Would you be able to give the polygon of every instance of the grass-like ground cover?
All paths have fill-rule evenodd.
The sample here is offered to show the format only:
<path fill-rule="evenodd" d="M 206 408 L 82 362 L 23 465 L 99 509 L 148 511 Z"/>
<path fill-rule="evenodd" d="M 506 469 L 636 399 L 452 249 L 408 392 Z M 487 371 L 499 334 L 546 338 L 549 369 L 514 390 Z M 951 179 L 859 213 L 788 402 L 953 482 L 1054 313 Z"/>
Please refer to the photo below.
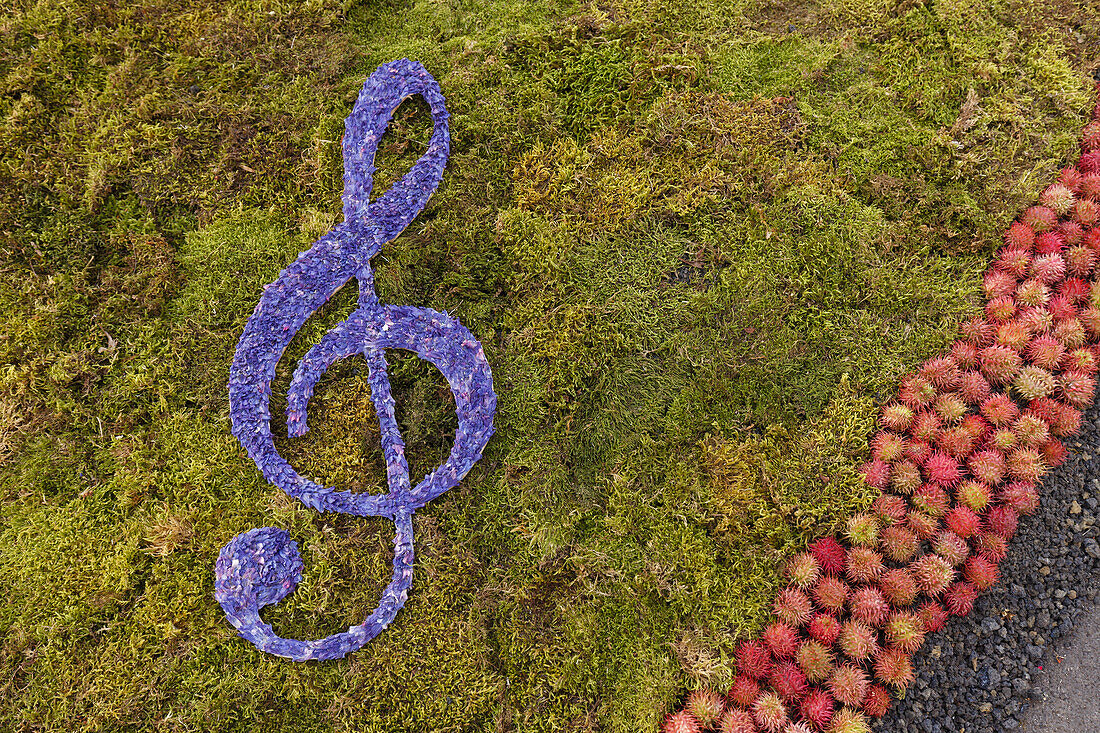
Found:
<path fill-rule="evenodd" d="M 866 505 L 871 495 L 856 474 L 877 409 L 905 371 L 949 343 L 956 324 L 979 305 L 980 275 L 1005 226 L 1073 156 L 1100 44 L 1100 17 L 1085 2 L 1037 10 L 1029 3 L 525 3 L 456 1 L 403 3 L 0 3 L 0 246 L 4 278 L 0 279 L 0 498 L 0 727 L 28 730 L 278 730 L 650 730 L 688 687 L 728 682 L 734 643 L 766 621 L 781 559 Z M 263 655 L 235 637 L 212 596 L 213 563 L 221 546 L 239 531 L 268 524 L 288 528 L 304 552 L 304 583 L 266 616 L 284 636 L 318 637 L 363 620 L 387 579 L 392 528 L 384 521 L 317 515 L 269 487 L 229 434 L 225 381 L 236 340 L 264 285 L 339 217 L 340 133 L 360 83 L 379 63 L 405 55 L 425 63 L 447 94 L 454 146 L 443 184 L 427 211 L 374 261 L 380 298 L 453 312 L 485 345 L 500 399 L 496 438 L 464 483 L 418 513 L 415 589 L 394 626 L 344 662 L 299 665 Z M 384 476 L 362 361 L 336 367 L 317 391 L 309 436 L 280 445 L 300 470 L 327 483 L 378 491 Z M 395 355 L 392 374 L 414 475 L 434 468 L 449 448 L 453 406 L 442 378 L 424 363 Z M 375 190 L 382 191 L 419 155 L 430 130 L 426 110 L 408 102 L 384 140 Z M 281 365 L 282 390 L 299 356 L 354 305 L 343 292 L 302 331 Z"/>

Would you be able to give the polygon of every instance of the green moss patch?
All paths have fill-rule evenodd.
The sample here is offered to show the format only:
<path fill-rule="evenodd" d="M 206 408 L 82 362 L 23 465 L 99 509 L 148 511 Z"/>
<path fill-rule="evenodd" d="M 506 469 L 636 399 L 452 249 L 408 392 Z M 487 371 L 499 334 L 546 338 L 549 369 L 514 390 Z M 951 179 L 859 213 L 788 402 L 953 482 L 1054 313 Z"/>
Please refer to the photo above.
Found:
<path fill-rule="evenodd" d="M 734 644 L 766 622 L 781 560 L 867 505 L 872 496 L 856 475 L 877 410 L 905 372 L 950 343 L 957 323 L 978 308 L 981 274 L 1006 224 L 1072 156 L 1091 94 L 1100 23 L 1084 2 L 1045 9 L 1003 0 L 945 3 L 608 2 L 159 2 L 116 4 L 9 1 L 0 16 L 0 500 L 0 728 L 26 731 L 65 730 L 651 730 L 689 687 L 730 681 Z M 452 118 L 453 152 L 441 188 L 424 213 L 373 261 L 381 300 L 452 312 L 484 343 L 498 391 L 497 435 L 465 481 L 418 513 L 415 586 L 396 623 L 364 649 L 339 663 L 295 664 L 261 654 L 234 635 L 213 598 L 213 565 L 220 547 L 238 532 L 267 524 L 289 529 L 306 561 L 303 584 L 265 616 L 284 636 L 321 636 L 362 621 L 388 580 L 392 531 L 385 521 L 316 514 L 267 485 L 230 435 L 225 384 L 236 341 L 264 285 L 339 219 L 343 121 L 363 80 L 379 63 L 407 55 L 424 63 L 442 84 Z M 347 359 L 320 381 L 306 438 L 276 440 L 302 473 L 355 491 L 381 491 L 385 478 L 362 360 Z M 415 474 L 433 469 L 454 440 L 453 402 L 438 372 L 408 355 L 390 354 L 398 411 Z M 423 105 L 407 101 L 381 143 L 376 191 L 390 185 L 420 154 L 429 131 Z M 344 290 L 302 328 L 278 368 L 273 409 L 278 415 L 295 361 L 355 305 Z"/>

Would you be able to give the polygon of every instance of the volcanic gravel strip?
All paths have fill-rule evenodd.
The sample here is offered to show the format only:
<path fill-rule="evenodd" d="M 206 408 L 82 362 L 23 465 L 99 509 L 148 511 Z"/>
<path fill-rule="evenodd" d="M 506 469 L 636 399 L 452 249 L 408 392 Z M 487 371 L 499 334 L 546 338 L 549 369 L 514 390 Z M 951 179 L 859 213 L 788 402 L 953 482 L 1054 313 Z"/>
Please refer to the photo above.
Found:
<path fill-rule="evenodd" d="M 1022 729 L 1030 708 L 1046 694 L 1053 701 L 1060 693 L 1048 689 L 1050 668 L 1058 663 L 1058 655 L 1073 642 L 1074 626 L 1100 604 L 1100 526 L 1100 408 L 1096 404 L 1083 415 L 1081 436 L 1064 441 L 1072 454 L 1047 476 L 1041 491 L 1039 511 L 1029 517 L 1022 517 L 1007 558 L 1000 563 L 1001 581 L 980 596 L 969 616 L 952 619 L 942 631 L 929 635 L 914 659 L 916 679 L 909 687 L 905 699 L 894 702 L 885 717 L 875 725 L 876 730 L 893 733 L 996 733 Z M 1096 694 L 1084 704 L 1097 705 Z M 1059 704 L 1074 705 L 1072 698 Z"/>

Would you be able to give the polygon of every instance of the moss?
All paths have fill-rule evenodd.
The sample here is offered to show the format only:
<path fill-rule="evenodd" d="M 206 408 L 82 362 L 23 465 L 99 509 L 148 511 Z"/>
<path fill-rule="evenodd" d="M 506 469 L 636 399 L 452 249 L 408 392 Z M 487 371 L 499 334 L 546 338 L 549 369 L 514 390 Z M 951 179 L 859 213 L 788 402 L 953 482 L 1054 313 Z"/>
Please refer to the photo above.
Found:
<path fill-rule="evenodd" d="M 926 4 L 722 2 L 618 2 L 154 3 L 124 7 L 75 1 L 15 5 L 0 27 L 0 250 L 0 500 L 0 680 L 0 726 L 21 730 L 289 730 L 651 730 L 689 685 L 729 681 L 735 643 L 765 623 L 781 560 L 869 503 L 856 474 L 876 410 L 906 371 L 950 343 L 956 323 L 979 305 L 980 275 L 1006 224 L 1072 156 L 1092 91 L 1086 72 L 1100 23 L 1082 2 L 1050 8 L 999 0 Z M 229 434 L 225 385 L 234 346 L 262 286 L 339 219 L 341 125 L 364 78 L 378 63 L 406 55 L 424 61 L 447 93 L 454 145 L 443 185 L 425 212 L 373 261 L 381 299 L 453 312 L 485 344 L 500 397 L 496 438 L 465 481 L 418 513 L 414 592 L 394 625 L 364 649 L 335 664 L 297 665 L 264 656 L 234 637 L 212 596 L 211 569 L 220 547 L 236 533 L 264 524 L 288 528 L 305 557 L 304 583 L 266 616 L 284 635 L 319 636 L 362 620 L 388 579 L 392 528 L 383 520 L 317 515 L 268 486 Z M 375 420 L 359 359 L 333 366 L 314 396 L 310 435 L 278 444 L 302 472 L 362 492 L 382 489 Z M 388 355 L 413 472 L 429 471 L 449 449 L 455 427 L 451 400 L 438 372 L 408 355 Z M 429 130 L 422 103 L 406 101 L 383 140 L 375 190 L 383 190 L 415 160 Z M 275 415 L 298 357 L 355 306 L 351 289 L 340 293 L 298 333 L 276 371 Z"/>

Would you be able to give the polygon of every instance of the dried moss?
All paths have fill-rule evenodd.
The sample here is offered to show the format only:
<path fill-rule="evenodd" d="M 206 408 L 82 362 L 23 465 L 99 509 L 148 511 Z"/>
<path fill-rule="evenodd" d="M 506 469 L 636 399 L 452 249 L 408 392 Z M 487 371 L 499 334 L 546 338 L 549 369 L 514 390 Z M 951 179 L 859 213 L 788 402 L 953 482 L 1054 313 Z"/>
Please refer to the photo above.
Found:
<path fill-rule="evenodd" d="M 0 330 L 0 593 L 0 727 L 22 730 L 567 730 L 650 730 L 689 686 L 729 680 L 734 643 L 764 623 L 782 557 L 836 527 L 871 498 L 855 474 L 876 409 L 905 371 L 950 342 L 955 323 L 978 305 L 979 275 L 1004 226 L 1070 156 L 1091 95 L 1087 74 L 1100 23 L 1084 2 L 1046 9 L 1022 2 L 909 3 L 882 13 L 875 3 L 676 2 L 318 2 L 9 3 L 0 22 Z M 499 393 L 498 434 L 465 482 L 418 513 L 414 593 L 395 624 L 367 647 L 341 663 L 297 665 L 264 656 L 235 638 L 212 597 L 212 562 L 235 533 L 268 523 L 289 529 L 304 552 L 305 581 L 267 616 L 285 635 L 320 636 L 362 619 L 387 579 L 391 536 L 385 521 L 316 515 L 267 486 L 230 436 L 224 382 L 237 337 L 264 284 L 338 219 L 342 122 L 365 75 L 381 61 L 417 57 L 437 76 L 448 98 L 455 146 L 441 189 L 426 211 L 374 261 L 381 299 L 454 312 L 485 344 Z M 382 487 L 375 423 L 359 362 L 337 364 L 318 387 L 309 437 L 279 444 L 303 472 L 360 491 Z M 414 471 L 428 471 L 449 447 L 455 420 L 439 374 L 414 358 L 394 358 L 393 377 Z M 408 101 L 382 142 L 379 189 L 417 158 L 427 129 L 423 107 Z M 278 369 L 276 408 L 297 358 L 353 306 L 353 294 L 341 293 L 301 330 Z"/>

